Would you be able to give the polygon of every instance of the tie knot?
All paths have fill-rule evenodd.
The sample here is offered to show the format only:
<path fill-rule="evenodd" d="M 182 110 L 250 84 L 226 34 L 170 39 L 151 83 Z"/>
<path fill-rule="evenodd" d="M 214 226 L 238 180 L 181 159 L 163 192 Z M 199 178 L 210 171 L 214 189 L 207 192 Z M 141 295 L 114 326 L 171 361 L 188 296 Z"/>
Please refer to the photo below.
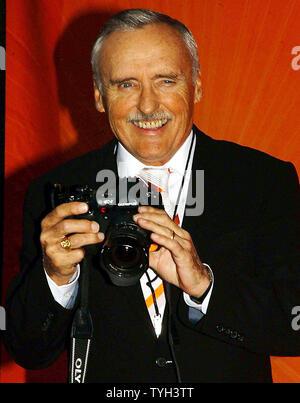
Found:
<path fill-rule="evenodd" d="M 159 191 L 168 192 L 168 188 L 169 174 L 170 172 L 168 168 L 161 168 L 157 167 L 159 168 L 143 168 L 141 171 L 139 176 L 144 180 L 154 185 L 159 188 Z"/>

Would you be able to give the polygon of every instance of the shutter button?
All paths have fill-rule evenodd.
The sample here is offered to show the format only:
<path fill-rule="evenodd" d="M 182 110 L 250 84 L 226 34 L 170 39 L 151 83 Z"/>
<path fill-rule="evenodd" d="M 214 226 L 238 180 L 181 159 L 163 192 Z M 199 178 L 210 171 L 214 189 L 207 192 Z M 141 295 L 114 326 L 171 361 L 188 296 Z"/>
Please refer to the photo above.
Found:
<path fill-rule="evenodd" d="M 160 357 L 158 358 L 157 358 L 155 362 L 156 362 L 157 366 L 162 368 L 163 367 L 164 367 L 169 364 L 171 364 L 174 362 L 170 360 L 166 360 L 164 357 Z"/>

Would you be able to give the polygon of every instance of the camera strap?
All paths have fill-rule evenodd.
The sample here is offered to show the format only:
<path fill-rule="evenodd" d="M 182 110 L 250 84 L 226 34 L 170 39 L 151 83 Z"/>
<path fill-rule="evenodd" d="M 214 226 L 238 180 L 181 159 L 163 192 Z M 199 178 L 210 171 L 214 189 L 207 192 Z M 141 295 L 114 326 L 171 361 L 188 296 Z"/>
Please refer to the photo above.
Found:
<path fill-rule="evenodd" d="M 72 325 L 71 334 L 71 354 L 69 368 L 69 383 L 84 383 L 87 370 L 87 366 L 90 349 L 90 345 L 93 332 L 93 328 L 92 319 L 88 309 L 88 296 L 89 274 L 89 267 L 85 258 L 81 263 L 81 284 L 80 305 L 75 314 Z"/>

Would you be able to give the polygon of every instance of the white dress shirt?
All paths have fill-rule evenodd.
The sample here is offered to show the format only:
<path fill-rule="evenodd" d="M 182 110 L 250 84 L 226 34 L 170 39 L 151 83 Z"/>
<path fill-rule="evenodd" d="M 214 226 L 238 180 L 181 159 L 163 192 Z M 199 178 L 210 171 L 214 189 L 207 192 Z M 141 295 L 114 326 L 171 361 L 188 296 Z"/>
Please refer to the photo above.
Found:
<path fill-rule="evenodd" d="M 185 142 L 175 154 L 163 167 L 171 169 L 173 173 L 170 177 L 169 184 L 169 195 L 171 202 L 176 203 L 183 176 L 187 176 L 185 178 L 177 211 L 180 223 L 182 223 L 183 219 L 188 190 L 189 181 L 196 141 L 196 137 L 191 151 L 189 164 L 187 168 L 187 172 L 185 172 L 189 151 L 192 144 L 193 136 L 192 131 Z M 76 271 L 70 280 L 68 284 L 59 286 L 45 272 L 50 289 L 55 300 L 64 307 L 70 309 L 72 308 L 78 291 L 78 280 L 80 273 L 80 268 L 78 264 Z M 116 158 L 119 177 L 135 177 L 144 168 L 149 166 L 144 165 L 125 149 L 121 143 L 118 143 L 118 146 Z M 206 314 L 213 287 L 212 285 L 209 292 L 202 303 L 198 304 L 191 300 L 189 294 L 183 293 L 185 302 L 189 307 L 194 308 L 202 312 L 202 314 Z M 209 270 L 213 282 L 214 280 L 211 268 L 206 263 L 206 266 Z"/>

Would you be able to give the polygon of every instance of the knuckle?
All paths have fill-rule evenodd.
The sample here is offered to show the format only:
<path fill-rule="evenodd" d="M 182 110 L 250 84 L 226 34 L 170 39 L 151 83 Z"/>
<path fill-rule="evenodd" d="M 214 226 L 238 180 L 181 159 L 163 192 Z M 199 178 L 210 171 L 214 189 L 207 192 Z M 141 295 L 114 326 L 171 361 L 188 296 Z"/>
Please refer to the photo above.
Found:
<path fill-rule="evenodd" d="M 80 261 L 84 258 L 85 254 L 85 253 L 84 249 L 80 248 L 81 249 L 77 249 L 76 252 L 76 259 L 77 257 L 79 262 Z"/>
<path fill-rule="evenodd" d="M 81 235 L 77 234 L 75 234 L 71 236 L 68 236 L 68 238 L 71 244 L 71 248 L 74 249 L 75 249 L 81 246 Z"/>
<path fill-rule="evenodd" d="M 70 242 L 70 247 L 69 247 L 66 249 L 65 250 L 66 252 L 70 252 L 74 247 L 75 250 L 76 246 L 76 239 L 74 239 L 74 236 L 67 236 L 67 238 Z M 61 249 L 61 244 L 60 247 Z"/>
<path fill-rule="evenodd" d="M 87 219 L 81 219 L 77 220 L 78 224 L 82 230 L 82 231 L 89 232 L 91 231 L 92 221 L 91 221 Z"/>
<path fill-rule="evenodd" d="M 82 234 L 75 234 L 70 237 L 69 238 L 70 241 L 73 249 L 75 249 L 79 248 L 85 244 L 85 240 L 86 236 Z"/>
<path fill-rule="evenodd" d="M 57 229 L 61 229 L 65 234 L 69 233 L 70 229 L 70 225 L 68 220 L 62 220 L 59 225 L 58 227 L 57 225 Z"/>
<path fill-rule="evenodd" d="M 190 253 L 193 251 L 192 245 L 189 243 L 188 242 L 187 249 Z"/>
<path fill-rule="evenodd" d="M 40 237 L 40 243 L 43 245 L 47 244 L 46 243 L 46 237 L 45 233 L 41 232 Z"/>
<path fill-rule="evenodd" d="M 45 244 L 43 250 L 45 255 L 49 257 L 50 257 L 52 253 L 52 249 L 49 245 Z"/>
<path fill-rule="evenodd" d="M 183 229 L 184 233 L 184 238 L 188 240 L 189 241 L 193 240 L 192 239 L 190 233 L 184 230 Z"/>
<path fill-rule="evenodd" d="M 192 250 L 192 245 L 190 241 L 185 239 L 183 239 L 183 242 L 182 240 L 185 249 L 189 252 L 193 251 Z"/>
<path fill-rule="evenodd" d="M 48 219 L 47 221 L 47 216 L 43 218 L 41 222 L 41 228 L 44 229 L 47 227 L 47 223 Z"/>
<path fill-rule="evenodd" d="M 60 216 L 61 215 L 62 215 L 66 207 L 65 206 L 66 204 L 64 203 L 62 204 L 61 204 L 57 206 L 56 207 L 52 212 L 53 213 Z"/>

